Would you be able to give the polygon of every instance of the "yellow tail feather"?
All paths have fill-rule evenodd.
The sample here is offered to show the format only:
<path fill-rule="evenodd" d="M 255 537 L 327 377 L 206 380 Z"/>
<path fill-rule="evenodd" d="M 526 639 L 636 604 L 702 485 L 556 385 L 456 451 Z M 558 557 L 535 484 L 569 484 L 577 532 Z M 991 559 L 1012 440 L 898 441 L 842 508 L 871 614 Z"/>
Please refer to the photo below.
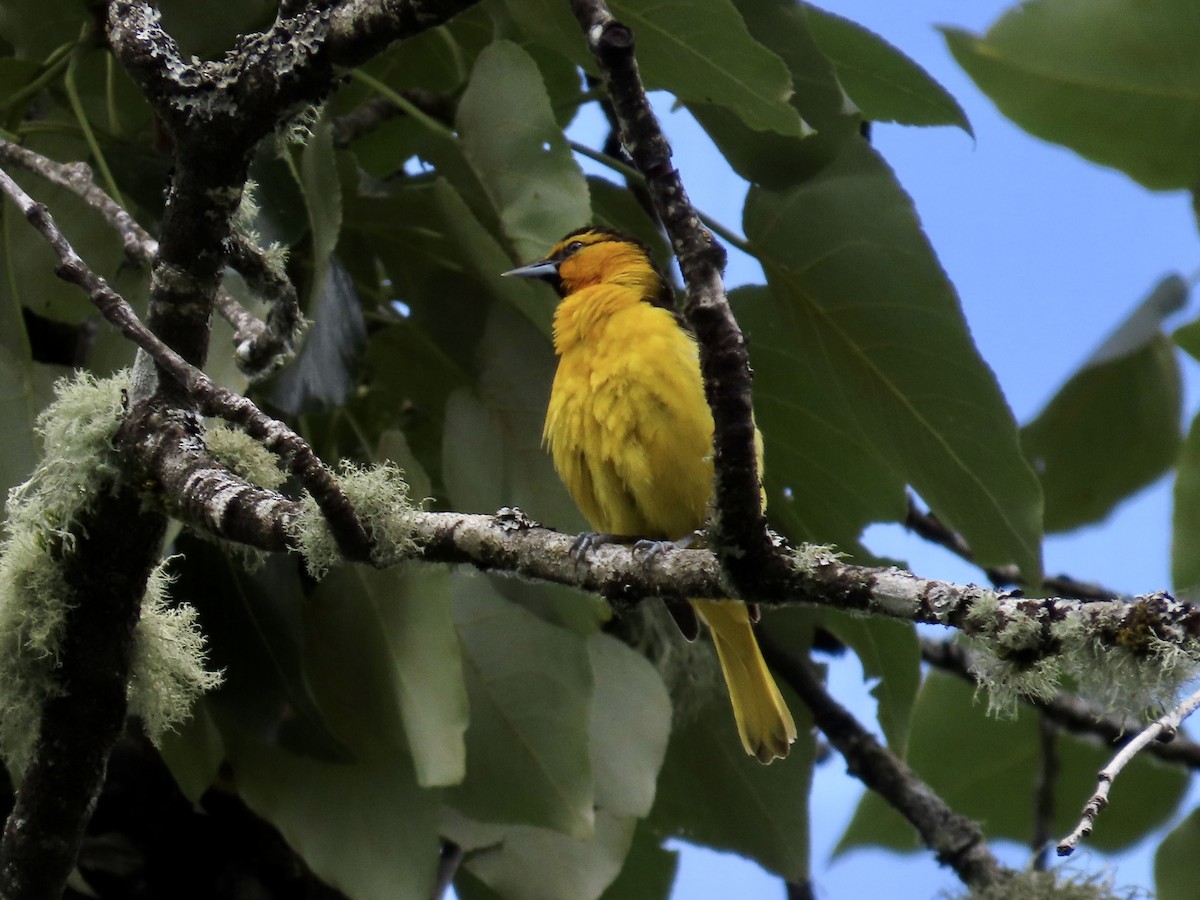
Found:
<path fill-rule="evenodd" d="M 787 755 L 796 735 L 794 721 L 767 666 L 756 641 L 745 604 L 733 602 L 691 600 L 692 606 L 711 631 L 730 698 L 739 735 L 746 752 L 765 764 Z"/>

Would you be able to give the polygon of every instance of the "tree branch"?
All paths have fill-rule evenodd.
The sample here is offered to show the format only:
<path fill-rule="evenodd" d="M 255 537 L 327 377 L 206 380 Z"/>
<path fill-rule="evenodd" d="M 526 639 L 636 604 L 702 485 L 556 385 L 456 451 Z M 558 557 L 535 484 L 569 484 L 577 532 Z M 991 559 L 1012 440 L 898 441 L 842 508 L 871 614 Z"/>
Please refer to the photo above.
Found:
<path fill-rule="evenodd" d="M 18 790 L 16 804 L 7 821 L 0 850 L 0 895 L 7 900 L 58 900 L 74 864 L 87 820 L 103 785 L 108 756 L 126 717 L 126 688 L 133 650 L 133 636 L 148 575 L 157 560 L 166 518 L 143 511 L 137 494 L 126 486 L 99 496 L 90 512 L 72 528 L 76 546 L 69 554 L 60 543 L 57 553 L 72 595 L 63 631 L 55 677 L 56 691 L 43 705 L 36 746 Z"/>
<path fill-rule="evenodd" d="M 185 396 L 207 414 L 224 419 L 238 425 L 286 461 L 289 469 L 315 497 L 347 559 L 364 561 L 370 554 L 371 542 L 350 503 L 327 468 L 304 441 L 282 423 L 265 415 L 248 399 L 216 385 L 204 372 L 189 364 L 142 324 L 128 303 L 82 261 L 57 226 L 48 210 L 25 193 L 4 171 L 0 169 L 0 188 L 15 201 L 28 220 L 45 238 L 59 258 L 58 277 L 83 289 L 105 318 L 152 358 L 183 390 Z M 161 445 L 155 435 L 139 431 L 132 438 L 134 449 L 142 441 L 152 447 Z M 135 405 L 134 416 L 157 415 L 158 404 Z"/>
<path fill-rule="evenodd" d="M 1085 804 L 1082 816 L 1075 829 L 1057 845 L 1058 856 L 1069 856 L 1079 843 L 1092 832 L 1096 819 L 1108 803 L 1108 795 L 1115 779 L 1129 762 L 1142 750 L 1157 740 L 1169 740 L 1174 736 L 1182 722 L 1200 707 L 1200 689 L 1183 701 L 1173 710 L 1152 723 L 1122 748 L 1098 774 L 1098 788 Z"/>
<path fill-rule="evenodd" d="M 982 831 L 975 822 L 954 812 L 908 765 L 880 744 L 873 735 L 828 693 L 810 662 L 792 657 L 767 640 L 762 642 L 763 651 L 773 670 L 792 687 L 811 710 L 816 724 L 845 759 L 848 771 L 881 796 L 911 823 L 942 864 L 950 866 L 964 883 L 973 888 L 983 888 L 1006 880 L 1015 874 L 1000 864 L 988 847 Z"/>
<path fill-rule="evenodd" d="M 716 543 L 735 583 L 742 584 L 762 580 L 765 572 L 781 575 L 785 567 L 769 535 L 761 502 L 762 492 L 751 403 L 751 377 L 745 342 L 729 307 L 722 278 L 726 256 L 691 204 L 678 173 L 672 166 L 671 151 L 645 93 L 636 63 L 633 32 L 613 17 L 603 0 L 571 0 L 571 6 L 602 72 L 604 84 L 631 160 L 644 175 L 651 202 L 670 238 L 688 290 L 682 312 L 697 336 L 707 398 L 714 417 L 714 492 Z"/>
<path fill-rule="evenodd" d="M 963 537 L 949 528 L 931 511 L 921 512 L 910 494 L 905 522 L 905 527 L 926 540 L 944 548 L 972 565 L 978 565 L 972 549 Z M 1084 600 L 1109 600 L 1119 594 L 1098 584 L 1080 581 L 1067 575 L 1044 577 L 1040 588 L 1053 595 Z M 980 567 L 992 584 L 998 587 L 1023 585 L 1024 581 L 1019 569 L 1014 565 L 999 567 Z"/>

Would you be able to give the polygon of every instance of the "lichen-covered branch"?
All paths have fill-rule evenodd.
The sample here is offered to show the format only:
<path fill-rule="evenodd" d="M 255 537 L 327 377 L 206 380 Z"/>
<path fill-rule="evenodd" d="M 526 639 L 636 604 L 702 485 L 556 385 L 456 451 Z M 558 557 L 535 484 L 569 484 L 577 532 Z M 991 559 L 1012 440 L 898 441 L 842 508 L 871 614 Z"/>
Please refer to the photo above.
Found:
<path fill-rule="evenodd" d="M 849 772 L 879 794 L 916 828 L 924 843 L 932 849 L 940 862 L 952 868 L 965 885 L 982 888 L 1007 880 L 1015 874 L 1001 865 L 991 852 L 978 824 L 954 811 L 902 760 L 880 744 L 876 738 L 827 692 L 820 678 L 813 672 L 811 664 L 783 652 L 768 642 L 764 642 L 764 652 L 773 670 L 793 688 L 812 712 L 815 723 L 844 758 Z"/>
<path fill-rule="evenodd" d="M 63 279 L 80 287 L 106 319 L 130 339 L 182 388 L 185 396 L 205 413 L 236 424 L 286 461 L 290 470 L 309 490 L 325 514 L 343 553 L 349 559 L 367 559 L 370 553 L 370 541 L 350 503 L 342 492 L 333 476 L 302 439 L 282 423 L 264 414 L 248 399 L 218 386 L 202 371 L 191 365 L 141 323 L 129 304 L 83 262 L 59 229 L 47 209 L 34 201 L 4 171 L 0 169 L 0 189 L 14 200 L 34 227 L 44 236 L 60 260 L 56 273 Z M 141 439 L 153 442 L 155 436 L 137 433 L 129 441 L 135 449 Z M 135 403 L 135 412 L 146 406 L 153 413 L 159 404 L 143 402 Z"/>
<path fill-rule="evenodd" d="M 714 417 L 716 542 L 735 582 L 742 584 L 769 571 L 782 572 L 783 564 L 769 536 L 761 504 L 761 486 L 751 405 L 751 376 L 744 339 L 728 305 L 722 276 L 726 253 L 704 226 L 672 164 L 671 151 L 642 85 L 634 52 L 633 32 L 613 17 L 603 0 L 571 0 L 571 6 L 603 75 L 604 84 L 627 151 L 644 176 L 650 199 L 670 239 L 688 289 L 683 314 L 697 335 L 707 398 Z"/>

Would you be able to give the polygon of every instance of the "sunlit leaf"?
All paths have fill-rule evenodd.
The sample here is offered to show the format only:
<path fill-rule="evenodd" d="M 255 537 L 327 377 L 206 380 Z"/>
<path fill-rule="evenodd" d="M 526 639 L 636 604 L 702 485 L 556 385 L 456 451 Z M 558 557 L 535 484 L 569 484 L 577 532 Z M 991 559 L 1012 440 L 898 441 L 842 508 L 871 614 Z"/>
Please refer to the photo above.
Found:
<path fill-rule="evenodd" d="M 865 142 L 851 141 L 836 161 L 804 184 L 782 192 L 751 188 L 745 211 L 745 232 L 765 269 L 773 300 L 773 336 L 793 363 L 793 376 L 805 393 L 818 392 L 840 412 L 829 425 L 816 418 L 814 427 L 832 428 L 860 450 L 854 460 L 873 457 L 875 470 L 885 467 L 914 487 L 946 523 L 965 536 L 984 565 L 1016 562 L 1032 582 L 1039 578 L 1041 495 L 1036 478 L 1021 454 L 1016 426 L 994 376 L 976 351 L 953 289 L 920 228 L 911 203 L 884 162 Z M 793 487 L 842 481 L 863 490 L 862 478 L 845 476 L 832 458 L 828 470 L 786 472 L 784 483 Z M 770 390 L 785 398 L 797 388 L 777 383 Z M 798 516 L 808 508 L 797 502 Z"/>
<path fill-rule="evenodd" d="M 471 713 L 467 736 L 467 775 L 463 784 L 444 793 L 447 802 L 470 817 L 484 821 L 531 824 L 552 829 L 583 840 L 591 836 L 595 823 L 593 779 L 588 750 L 588 709 L 592 691 L 592 677 L 585 642 L 579 636 L 545 622 L 513 604 L 496 596 L 484 578 L 456 574 L 454 588 L 455 620 L 462 644 L 463 664 Z"/>
<path fill-rule="evenodd" d="M 950 27 L 942 30 L 956 60 L 1005 115 L 1032 134 L 1066 146 L 1094 162 L 1117 168 L 1147 187 L 1158 190 L 1192 188 L 1200 177 L 1200 158 L 1191 150 L 1200 140 L 1200 119 L 1194 113 L 1200 100 L 1200 60 L 1192 50 L 1200 39 L 1200 19 L 1191 0 L 1164 0 L 1150 4 L 1136 0 L 1032 0 L 1008 11 L 981 37 Z"/>
<path fill-rule="evenodd" d="M 805 4 L 809 27 L 818 46 L 834 65 L 839 79 L 854 102 L 868 119 L 910 125 L 955 125 L 969 134 L 973 133 L 965 113 L 954 97 L 919 65 L 882 38 L 856 22 L 809 4 Z"/>
<path fill-rule="evenodd" d="M 470 82 L 459 104 L 456 121 L 466 155 L 492 197 L 517 258 L 524 261 L 540 258 L 560 236 L 589 222 L 591 215 L 586 182 L 555 119 L 537 64 L 517 44 L 498 40 L 479 55 Z"/>
<path fill-rule="evenodd" d="M 1161 476 L 1175 461 L 1181 441 L 1182 385 L 1177 355 L 1172 341 L 1160 330 L 1161 319 L 1178 309 L 1187 298 L 1187 286 L 1181 277 L 1173 276 L 1163 281 L 1149 297 L 1080 368 L 1020 434 L 1024 451 L 1039 475 L 1045 498 L 1045 527 L 1048 532 L 1067 530 L 1102 519 L 1121 501 Z"/>

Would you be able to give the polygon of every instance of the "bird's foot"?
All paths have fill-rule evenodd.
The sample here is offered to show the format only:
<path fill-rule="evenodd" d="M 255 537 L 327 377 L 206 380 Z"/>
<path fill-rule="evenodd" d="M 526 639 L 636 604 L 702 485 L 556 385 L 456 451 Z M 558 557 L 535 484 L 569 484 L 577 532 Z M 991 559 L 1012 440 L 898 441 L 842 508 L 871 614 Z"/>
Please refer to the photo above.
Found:
<path fill-rule="evenodd" d="M 588 553 L 601 546 L 608 544 L 626 542 L 620 536 L 609 533 L 599 532 L 581 532 L 573 541 L 569 551 L 569 557 L 576 563 L 582 562 Z"/>

